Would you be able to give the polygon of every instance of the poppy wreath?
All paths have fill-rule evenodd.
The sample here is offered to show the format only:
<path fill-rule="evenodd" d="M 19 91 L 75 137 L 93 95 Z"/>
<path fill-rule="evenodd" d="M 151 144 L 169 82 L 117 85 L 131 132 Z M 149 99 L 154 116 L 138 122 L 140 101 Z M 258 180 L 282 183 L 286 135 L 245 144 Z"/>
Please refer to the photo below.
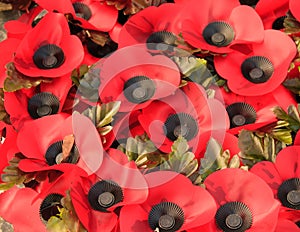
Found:
<path fill-rule="evenodd" d="M 300 18 L 298 1 L 242 0 L 160 0 L 156 1 L 138 0 L 64 0 L 60 1 L 30 0 L 15 1 L 0 0 L 0 12 L 3 4 L 18 13 L 17 17 L 4 23 L 6 37 L 0 43 L 0 230 L 20 232 L 132 232 L 146 231 L 167 232 L 218 232 L 300 231 L 300 184 L 299 177 L 300 137 L 300 63 L 299 48 Z"/>

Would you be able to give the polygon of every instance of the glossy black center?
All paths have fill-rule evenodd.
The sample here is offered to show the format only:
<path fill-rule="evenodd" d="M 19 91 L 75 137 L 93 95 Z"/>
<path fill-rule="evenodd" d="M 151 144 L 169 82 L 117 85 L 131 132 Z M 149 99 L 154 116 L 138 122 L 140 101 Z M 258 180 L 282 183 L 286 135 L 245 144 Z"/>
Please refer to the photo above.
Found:
<path fill-rule="evenodd" d="M 284 206 L 290 208 L 299 210 L 300 208 L 300 179 L 298 178 L 292 178 L 287 180 L 286 180 L 282 183 L 278 189 L 278 193 L 277 194 L 278 198 Z"/>
<path fill-rule="evenodd" d="M 31 98 L 29 99 L 27 109 L 30 116 L 34 119 L 40 118 L 45 116 L 52 115 L 58 113 L 60 105 L 59 99 L 54 95 L 50 93 L 46 92 L 43 92 L 36 94 Z"/>
<path fill-rule="evenodd" d="M 226 107 L 226 110 L 230 119 L 230 127 L 232 128 L 245 125 L 248 124 L 255 123 L 257 117 L 255 109 L 249 104 L 244 102 L 236 102 Z"/>
<path fill-rule="evenodd" d="M 51 69 L 60 67 L 64 62 L 65 58 L 63 50 L 58 46 L 54 44 L 46 44 L 37 49 L 34 54 L 33 59 L 35 65 L 40 69 Z"/>
<path fill-rule="evenodd" d="M 73 145 L 73 146 L 68 157 L 64 160 L 62 147 L 63 143 L 63 141 L 61 140 L 59 141 L 54 143 L 49 146 L 45 154 L 45 158 L 48 165 L 50 166 L 62 163 L 63 162 L 67 163 L 71 163 L 76 164 L 79 160 L 80 155 L 78 149 L 76 145 Z"/>
<path fill-rule="evenodd" d="M 92 14 L 92 13 L 89 7 L 85 4 L 81 2 L 75 2 L 74 4 L 73 2 L 73 7 L 75 11 L 76 16 L 80 18 L 82 18 L 86 20 L 89 20 L 91 18 Z"/>
<path fill-rule="evenodd" d="M 40 216 L 43 222 L 47 222 L 52 216 L 57 216 L 59 213 L 59 208 L 62 208 L 61 201 L 61 199 L 64 197 L 60 194 L 49 194 L 42 202 L 40 206 L 40 211 L 39 209 Z"/>
<path fill-rule="evenodd" d="M 171 45 L 173 46 L 177 45 L 175 44 L 177 39 L 176 35 L 171 32 L 165 31 L 156 31 L 158 32 L 153 32 L 148 38 L 146 42 L 149 49 L 158 50 L 167 50 L 169 46 L 165 46 L 167 45 Z"/>
<path fill-rule="evenodd" d="M 262 56 L 253 56 L 248 58 L 242 63 L 241 67 L 241 71 L 244 77 L 249 81 L 255 84 L 264 83 L 268 81 L 271 77 L 273 75 L 274 69 L 272 62 L 267 58 Z"/>
<path fill-rule="evenodd" d="M 179 230 L 182 226 L 184 222 L 184 213 L 182 209 L 176 204 L 171 202 L 163 202 L 153 206 L 148 216 L 148 221 L 149 225 L 152 230 L 157 230 L 163 232 L 174 232 Z"/>
<path fill-rule="evenodd" d="M 279 30 L 280 30 L 284 28 L 284 22 L 287 17 L 288 16 L 283 16 L 279 17 L 275 20 L 274 21 L 272 25 L 272 29 Z"/>
<path fill-rule="evenodd" d="M 241 202 L 229 202 L 219 207 L 221 208 L 217 210 L 215 217 L 216 223 L 217 225 L 222 231 L 227 232 L 243 232 L 249 229 L 252 225 L 253 218 L 252 213 L 247 205 Z"/>
<path fill-rule="evenodd" d="M 229 45 L 234 39 L 235 34 L 233 28 L 226 22 L 221 21 L 217 21 L 208 24 L 203 31 L 202 34 L 203 37 L 208 44 L 213 45 L 219 47 L 223 47 Z"/>
<path fill-rule="evenodd" d="M 116 183 L 111 181 L 106 180 L 102 180 L 94 184 L 90 189 L 88 193 L 88 199 L 89 203 L 93 209 L 99 211 L 104 212 L 108 212 L 107 209 L 112 206 L 124 200 L 122 188 Z"/>
<path fill-rule="evenodd" d="M 125 82 L 123 90 L 124 95 L 127 99 L 129 101 L 137 104 L 145 102 L 151 99 L 155 93 L 156 87 L 153 81 L 149 78 L 145 76 L 135 76 Z"/>

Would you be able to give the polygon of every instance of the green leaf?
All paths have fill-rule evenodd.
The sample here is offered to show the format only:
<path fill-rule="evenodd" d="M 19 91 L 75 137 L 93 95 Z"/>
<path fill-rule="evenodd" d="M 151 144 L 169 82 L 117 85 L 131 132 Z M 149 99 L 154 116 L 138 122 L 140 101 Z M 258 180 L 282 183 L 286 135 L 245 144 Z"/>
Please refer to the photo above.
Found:
<path fill-rule="evenodd" d="M 82 65 L 78 68 L 74 69 L 71 74 L 71 78 L 74 83 L 75 83 L 77 87 L 78 86 L 80 85 L 80 82 L 79 82 L 89 70 L 89 67 L 85 64 Z"/>
<path fill-rule="evenodd" d="M 283 83 L 284 86 L 291 91 L 296 94 L 300 95 L 300 79 L 298 78 L 294 78 L 292 79 L 286 79 Z"/>
<path fill-rule="evenodd" d="M 91 119 L 93 123 L 94 123 L 98 130 L 101 135 L 105 135 L 111 131 L 113 127 L 109 126 L 108 126 L 113 120 L 113 118 L 117 113 L 120 107 L 121 102 L 119 101 L 113 101 L 115 102 L 104 103 L 93 106 L 85 110 L 82 114 Z"/>
<path fill-rule="evenodd" d="M 201 165 L 200 164 L 199 172 L 203 180 L 209 175 L 214 172 L 221 169 L 227 168 L 230 156 L 229 152 L 228 151 L 224 152 L 223 151 L 221 146 L 215 139 L 211 138 L 208 143 L 206 149 L 204 156 L 200 161 Z"/>
<path fill-rule="evenodd" d="M 8 113 L 6 111 L 4 104 L 4 92 L 3 88 L 0 88 L 0 121 L 2 121 L 8 124 L 12 124 L 10 122 L 10 117 Z"/>
<path fill-rule="evenodd" d="M 179 136 L 176 141 L 175 140 L 171 148 L 171 152 L 168 156 L 170 157 L 160 165 L 159 168 L 161 170 L 171 170 L 182 174 L 188 177 L 192 175 L 193 173 L 197 171 L 198 167 L 198 162 L 193 153 L 189 151 L 189 146 L 186 139 L 184 137 L 180 136 Z"/>
<path fill-rule="evenodd" d="M 300 128 L 300 120 L 299 111 L 297 107 L 293 105 L 289 106 L 286 113 L 281 107 L 277 106 L 272 109 L 274 113 L 278 119 L 288 123 L 287 128 L 293 131 L 293 132 L 297 132 Z"/>
<path fill-rule="evenodd" d="M 9 62 L 6 66 L 7 70 L 7 77 L 4 81 L 4 86 L 3 90 L 7 92 L 13 92 L 24 88 L 28 89 L 32 87 L 38 86 L 39 84 L 43 82 L 49 83 L 53 80 L 51 78 L 39 77 L 34 78 L 26 76 L 18 72 L 15 68 L 14 64 Z"/>
<path fill-rule="evenodd" d="M 207 62 L 205 59 L 193 57 L 194 56 L 185 56 L 181 57 L 175 56 L 176 57 L 171 57 L 174 62 L 176 63 L 180 70 L 183 75 L 183 78 L 189 81 L 195 82 L 202 85 L 204 88 L 208 88 L 212 83 L 214 80 L 215 76 L 213 76 L 207 67 Z"/>

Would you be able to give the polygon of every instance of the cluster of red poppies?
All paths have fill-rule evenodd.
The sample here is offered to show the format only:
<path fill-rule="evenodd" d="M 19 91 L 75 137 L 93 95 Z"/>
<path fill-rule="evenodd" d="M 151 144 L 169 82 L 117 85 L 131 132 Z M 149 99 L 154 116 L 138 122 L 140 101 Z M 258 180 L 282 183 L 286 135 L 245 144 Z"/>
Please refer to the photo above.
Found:
<path fill-rule="evenodd" d="M 254 231 L 300 231 L 300 132 L 300 112 L 289 121 L 283 121 L 272 110 L 276 106 L 286 110 L 291 106 L 297 107 L 297 93 L 284 85 L 285 80 L 300 81 L 299 62 L 300 3 L 296 0 L 200 0 L 148 1 L 62 0 L 58 1 L 36 0 L 20 18 L 6 23 L 7 38 L 0 43 L 0 126 L 1 132 L 0 157 L 0 217 L 16 231 L 128 232 L 153 231 L 167 232 L 178 231 L 220 231 L 233 232 Z M 265 134 L 275 143 L 271 147 L 257 137 L 254 150 L 258 151 L 262 147 L 276 151 L 272 160 L 252 154 L 252 164 L 243 160 L 244 147 L 240 134 L 244 131 Z M 277 129 L 290 124 L 299 126 L 291 132 L 292 141 L 278 148 L 274 141 L 281 139 L 273 135 Z M 138 12 L 127 11 L 129 6 Z M 291 112 L 285 112 L 286 120 Z"/>

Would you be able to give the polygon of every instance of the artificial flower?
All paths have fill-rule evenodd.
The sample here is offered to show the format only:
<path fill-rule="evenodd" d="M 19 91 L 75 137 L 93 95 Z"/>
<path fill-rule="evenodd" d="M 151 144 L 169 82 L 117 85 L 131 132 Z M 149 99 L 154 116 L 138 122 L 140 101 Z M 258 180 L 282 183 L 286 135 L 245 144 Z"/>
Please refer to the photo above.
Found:
<path fill-rule="evenodd" d="M 80 26 L 86 29 L 89 29 L 103 31 L 108 31 L 112 29 L 115 24 L 117 20 L 118 12 L 114 7 L 99 2 L 94 0 L 63 0 L 55 2 L 51 2 L 43 0 L 38 0 L 35 2 L 42 7 L 49 11 L 56 11 L 65 14 L 69 13 L 73 15 L 74 19 L 75 20 L 79 21 Z"/>
<path fill-rule="evenodd" d="M 60 113 L 61 112 L 69 90 L 71 88 L 72 82 L 68 76 L 62 76 L 48 81 L 51 83 L 42 83 L 38 86 L 27 89 L 22 89 L 12 92 L 4 92 L 4 103 L 6 110 L 10 115 L 10 119 L 12 124 L 19 130 L 26 121 L 30 121 L 39 118 Z"/>
<path fill-rule="evenodd" d="M 153 102 L 145 108 L 142 109 L 142 113 L 138 118 L 139 122 L 146 132 L 148 136 L 161 151 L 168 153 L 171 151 L 171 146 L 176 139 L 181 135 L 187 140 L 194 153 L 198 157 L 201 151 L 203 151 L 209 138 L 212 137 L 218 138 L 222 137 L 229 126 L 228 116 L 222 103 L 214 99 L 207 99 L 204 89 L 199 85 L 189 81 L 188 84 L 181 89 L 178 89 L 173 95 Z"/>
<path fill-rule="evenodd" d="M 103 162 L 99 169 L 94 174 L 87 177 L 83 177 L 71 190 L 71 196 L 73 204 L 78 216 L 85 227 L 90 231 L 94 230 L 98 231 L 106 228 L 109 231 L 117 224 L 116 215 L 114 211 L 117 207 L 143 203 L 147 199 L 148 193 L 148 188 L 147 183 L 144 177 L 137 168 L 134 162 L 129 162 L 126 156 L 120 150 L 110 149 L 104 156 Z"/>
<path fill-rule="evenodd" d="M 99 64 L 100 70 L 100 83 L 99 92 L 100 100 L 104 103 L 112 101 L 121 101 L 120 112 L 128 112 L 134 109 L 139 109 L 144 107 L 156 99 L 162 98 L 167 96 L 173 94 L 180 84 L 180 75 L 177 65 L 169 58 L 162 55 L 151 55 L 146 48 L 136 45 L 138 46 L 127 47 L 119 50 Z M 117 63 L 119 64 L 118 66 L 114 65 Z M 113 87 L 114 91 L 110 91 Z"/>
<path fill-rule="evenodd" d="M 203 50 L 208 50 L 215 53 L 227 53 L 232 51 L 232 46 L 238 44 L 248 44 L 259 43 L 263 41 L 264 34 L 263 31 L 263 25 L 259 16 L 251 6 L 240 5 L 239 1 L 235 0 L 226 1 L 222 0 L 212 0 L 201 2 L 194 0 L 186 3 L 186 7 L 183 11 L 190 16 L 182 24 L 182 34 L 187 43 L 188 43 L 194 47 Z"/>
<path fill-rule="evenodd" d="M 276 116 L 271 109 L 276 106 L 280 106 L 281 108 L 286 109 L 291 105 L 297 105 L 297 104 L 292 93 L 283 86 L 279 86 L 276 90 L 270 93 L 264 95 L 256 96 L 244 96 L 236 94 L 232 92 L 228 92 L 222 87 L 219 92 L 223 96 L 216 96 L 216 98 L 220 98 L 224 100 L 225 106 L 230 119 L 230 128 L 228 132 L 235 134 L 239 133 L 241 129 L 254 130 L 275 122 L 277 121 Z M 265 101 L 261 101 L 262 98 Z"/>
<path fill-rule="evenodd" d="M 255 7 L 256 12 L 259 14 L 263 22 L 265 30 L 266 29 L 275 29 L 279 30 L 284 28 L 283 24 L 286 17 L 286 15 L 289 9 L 289 0 L 277 0 L 273 1 L 267 0 L 259 0 Z"/>
<path fill-rule="evenodd" d="M 183 231 L 209 222 L 214 217 L 216 204 L 210 194 L 204 189 L 198 186 L 194 186 L 185 176 L 174 172 L 166 171 L 159 171 L 144 175 L 149 186 L 149 195 L 146 201 L 142 204 L 127 206 L 127 205 L 122 208 L 120 214 L 120 232 L 131 231 L 133 232 L 138 231 L 153 231 L 157 230 L 162 231 Z M 135 218 L 131 216 L 135 214 Z"/>
<path fill-rule="evenodd" d="M 256 164 L 251 168 L 251 172 L 257 175 L 265 181 L 269 185 L 272 190 L 274 195 L 281 203 L 281 209 L 282 217 L 287 219 L 299 221 L 300 219 L 300 202 L 298 197 L 300 186 L 299 188 L 300 183 L 299 179 L 300 175 L 299 168 L 299 158 L 300 146 L 295 145 L 285 148 L 280 151 L 276 157 L 275 163 L 264 161 L 260 162 Z"/>
<path fill-rule="evenodd" d="M 276 232 L 284 232 L 288 231 L 299 232 L 300 230 L 299 226 L 295 223 L 289 220 L 285 219 L 279 219 L 277 223 L 277 225 L 275 231 Z"/>
<path fill-rule="evenodd" d="M 123 47 L 142 43 L 152 47 L 153 44 L 158 43 L 164 43 L 170 45 L 176 46 L 175 42 L 181 30 L 182 18 L 181 10 L 182 6 L 178 4 L 173 4 L 163 4 L 158 7 L 153 6 L 149 7 L 135 15 L 129 18 L 123 27 L 120 33 L 119 42 L 119 47 L 122 48 Z"/>
<path fill-rule="evenodd" d="M 61 76 L 71 72 L 74 69 L 82 62 L 83 56 L 83 48 L 80 40 L 76 36 L 70 35 L 68 24 L 63 14 L 55 13 L 47 13 L 33 29 L 28 32 L 21 42 L 16 50 L 14 58 L 14 64 L 17 70 L 23 74 L 32 77 L 38 77 L 40 76 L 53 78 Z"/>
<path fill-rule="evenodd" d="M 285 79 L 290 63 L 296 55 L 296 50 L 295 43 L 285 34 L 282 31 L 272 30 L 265 30 L 263 43 L 257 44 L 252 44 L 251 48 L 247 51 L 243 49 L 242 50 L 233 52 L 224 57 L 220 56 L 216 56 L 214 60 L 214 64 L 217 72 L 220 76 L 227 80 L 228 86 L 231 91 L 237 94 L 247 96 L 257 96 L 269 93 L 275 90 Z M 286 44 L 283 48 L 282 44 Z M 282 54 L 278 57 L 278 53 Z"/>
<path fill-rule="evenodd" d="M 270 188 L 262 179 L 251 173 L 240 169 L 228 168 L 214 172 L 205 179 L 204 183 L 208 192 L 213 196 L 217 204 L 217 211 L 214 218 L 206 227 L 213 229 L 208 231 L 265 231 L 271 231 L 275 230 L 280 204 L 274 197 L 272 191 Z"/>

